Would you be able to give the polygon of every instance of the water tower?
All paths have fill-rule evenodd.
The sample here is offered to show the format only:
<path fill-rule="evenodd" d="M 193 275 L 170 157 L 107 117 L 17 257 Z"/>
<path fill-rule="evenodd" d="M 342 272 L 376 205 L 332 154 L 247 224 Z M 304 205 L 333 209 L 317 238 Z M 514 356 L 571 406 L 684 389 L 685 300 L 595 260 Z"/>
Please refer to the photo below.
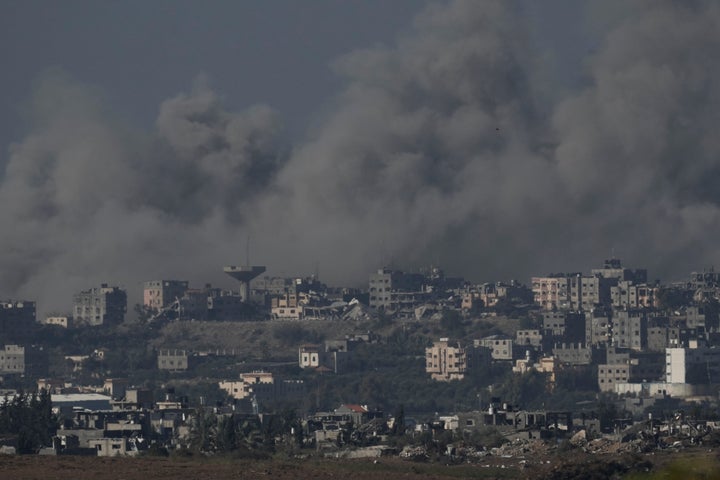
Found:
<path fill-rule="evenodd" d="M 249 287 L 251 280 L 255 278 L 266 271 L 266 266 L 224 266 L 224 272 L 240 282 L 240 296 L 244 302 L 249 302 L 250 296 L 250 289 Z"/>

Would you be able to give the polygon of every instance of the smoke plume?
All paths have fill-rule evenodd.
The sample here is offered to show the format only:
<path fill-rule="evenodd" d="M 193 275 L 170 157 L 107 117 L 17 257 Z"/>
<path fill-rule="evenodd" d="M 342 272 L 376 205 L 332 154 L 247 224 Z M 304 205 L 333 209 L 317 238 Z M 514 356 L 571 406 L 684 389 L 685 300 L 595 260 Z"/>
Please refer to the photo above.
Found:
<path fill-rule="evenodd" d="M 280 116 L 263 104 L 238 112 L 227 111 L 220 97 L 201 78 L 190 91 L 162 102 L 154 129 L 143 132 L 116 120 L 97 90 L 57 72 L 48 73 L 33 92 L 33 130 L 10 148 L 5 175 L 0 182 L 0 249 L 0 287 L 3 295 L 38 299 L 41 309 L 67 308 L 72 292 L 107 280 L 137 290 L 144 279 L 175 277 L 198 282 L 219 280 L 221 265 L 242 262 L 248 237 L 254 261 L 277 273 L 308 274 L 317 267 L 326 282 L 363 285 L 369 272 L 389 262 L 406 269 L 439 262 L 449 272 L 477 280 L 520 278 L 564 269 L 586 270 L 614 252 L 628 264 L 648 267 L 652 276 L 676 278 L 719 259 L 716 238 L 720 230 L 720 141 L 714 133 L 719 103 L 720 8 L 710 2 L 637 2 L 605 24 L 601 44 L 587 61 L 583 84 L 549 102 L 541 75 L 543 52 L 533 45 L 531 22 L 517 3 L 456 1 L 434 4 L 420 13 L 392 45 L 349 52 L 331 66 L 346 81 L 325 119 L 290 149 L 283 143 Z"/>

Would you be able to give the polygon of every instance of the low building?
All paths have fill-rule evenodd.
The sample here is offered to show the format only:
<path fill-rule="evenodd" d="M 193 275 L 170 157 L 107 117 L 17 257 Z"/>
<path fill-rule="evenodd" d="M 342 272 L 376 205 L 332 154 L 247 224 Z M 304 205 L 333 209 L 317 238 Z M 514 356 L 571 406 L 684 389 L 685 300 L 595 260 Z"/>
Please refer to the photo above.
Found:
<path fill-rule="evenodd" d="M 158 352 L 158 369 L 162 370 L 179 371 L 189 370 L 189 353 L 187 350 L 175 349 L 160 349 Z"/>
<path fill-rule="evenodd" d="M 581 344 L 563 344 L 557 345 L 552 349 L 553 356 L 557 358 L 562 364 L 571 365 L 589 365 L 593 359 L 593 351 L 592 347 L 585 346 Z"/>
<path fill-rule="evenodd" d="M 101 410 L 110 410 L 111 406 L 111 397 L 105 395 L 94 393 L 79 393 L 75 394 L 51 394 L 51 401 L 53 408 L 59 410 L 65 417 L 72 416 L 73 409 Z"/>
<path fill-rule="evenodd" d="M 148 410 L 153 408 L 155 403 L 154 398 L 153 391 L 148 389 L 140 388 L 130 388 L 125 390 L 124 396 L 119 400 L 111 400 L 112 409 L 116 411 L 137 410 Z"/>
<path fill-rule="evenodd" d="M 298 365 L 302 368 L 319 369 L 336 373 L 340 373 L 348 359 L 350 354 L 348 350 L 346 339 L 339 341 L 327 341 L 324 346 L 314 345 L 303 345 L 299 347 L 298 358 Z"/>
<path fill-rule="evenodd" d="M 114 398 L 121 398 L 125 397 L 127 388 L 129 383 L 127 378 L 109 378 L 105 380 L 103 387 L 103 391 L 108 395 Z"/>
<path fill-rule="evenodd" d="M 542 343 L 543 337 L 539 329 L 522 329 L 516 331 L 516 338 L 515 343 L 519 346 L 524 346 L 541 347 Z"/>
<path fill-rule="evenodd" d="M 503 360 L 512 361 L 513 359 L 513 340 L 507 337 L 500 335 L 494 335 L 473 341 L 476 347 L 484 347 L 489 349 L 492 360 L 503 361 Z"/>
<path fill-rule="evenodd" d="M 135 456 L 139 454 L 140 450 L 138 440 L 134 438 L 127 438 L 123 437 L 119 438 L 111 438 L 103 437 L 101 438 L 88 440 L 88 445 L 97 451 L 97 456 L 107 457 L 124 456 Z"/>
<path fill-rule="evenodd" d="M 545 373 L 549 374 L 548 379 L 548 386 L 552 389 L 556 380 L 556 375 L 560 369 L 560 363 L 558 359 L 552 356 L 539 358 L 538 362 L 533 362 L 529 355 L 522 359 L 516 360 L 515 365 L 512 369 L 513 373 L 523 374 L 531 371 L 535 371 L 539 373 Z"/>
<path fill-rule="evenodd" d="M 255 371 L 257 372 L 242 373 L 239 380 L 235 381 L 222 381 L 218 383 L 220 389 L 224 390 L 233 398 L 237 400 L 252 399 L 261 403 L 273 403 L 297 400 L 301 398 L 305 395 L 305 386 L 303 380 L 276 380 L 271 372 Z"/>
<path fill-rule="evenodd" d="M 47 316 L 42 323 L 45 325 L 52 325 L 64 328 L 73 328 L 73 320 L 72 316 L 66 315 L 64 316 Z"/>

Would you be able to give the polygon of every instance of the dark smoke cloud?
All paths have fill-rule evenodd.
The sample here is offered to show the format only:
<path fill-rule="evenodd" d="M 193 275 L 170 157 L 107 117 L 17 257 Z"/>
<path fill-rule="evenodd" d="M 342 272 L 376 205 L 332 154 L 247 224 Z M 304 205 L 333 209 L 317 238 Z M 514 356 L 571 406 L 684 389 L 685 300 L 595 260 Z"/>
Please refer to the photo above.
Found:
<path fill-rule="evenodd" d="M 351 52 L 332 66 L 347 82 L 326 119 L 286 155 L 277 113 L 262 105 L 233 114 L 201 78 L 191 91 L 162 102 L 154 131 L 139 132 L 112 118 L 97 91 L 54 72 L 41 81 L 33 98 L 34 130 L 11 148 L 6 173 L 0 185 L 0 221 L 5 226 L 0 241 L 0 286 L 3 294 L 37 298 L 49 307 L 67 307 L 72 292 L 108 279 L 135 289 L 142 280 L 173 276 L 197 281 L 221 279 L 220 266 L 241 261 L 249 235 L 253 259 L 279 273 L 310 273 L 317 263 L 324 280 L 363 283 L 369 272 L 390 261 L 405 269 L 439 261 L 448 271 L 479 280 L 527 276 L 563 269 L 587 269 L 613 252 L 631 264 L 650 267 L 651 275 L 676 276 L 717 261 L 720 208 L 717 125 L 720 11 L 710 2 L 643 2 L 613 5 L 613 14 L 602 20 L 603 42 L 587 63 L 586 83 L 551 103 L 544 95 L 542 53 L 533 47 L 529 24 L 518 3 L 456 1 L 434 5 L 419 14 L 394 45 Z"/>
<path fill-rule="evenodd" d="M 279 165 L 275 141 L 280 127 L 277 117 L 268 107 L 258 106 L 236 114 L 224 111 L 217 96 L 200 83 L 191 93 L 175 97 L 162 103 L 155 133 L 137 132 L 112 120 L 97 92 L 56 72 L 50 72 L 38 82 L 32 107 L 35 131 L 10 149 L 8 165 L 0 189 L 0 222 L 4 227 L 0 244 L 4 253 L 0 258 L 0 284 L 4 294 L 40 299 L 40 310 L 67 308 L 73 292 L 105 281 L 121 283 L 136 294 L 143 280 L 168 276 L 216 280 L 224 261 L 234 261 L 241 241 L 242 207 L 268 184 Z"/>

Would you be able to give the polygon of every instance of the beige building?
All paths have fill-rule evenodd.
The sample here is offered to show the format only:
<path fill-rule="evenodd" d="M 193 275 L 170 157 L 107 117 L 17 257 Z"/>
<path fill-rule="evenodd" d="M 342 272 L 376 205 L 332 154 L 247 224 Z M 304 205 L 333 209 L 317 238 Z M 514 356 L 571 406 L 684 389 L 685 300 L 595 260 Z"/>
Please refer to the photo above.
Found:
<path fill-rule="evenodd" d="M 546 310 L 552 310 L 560 308 L 566 308 L 569 303 L 569 295 L 570 285 L 569 278 L 563 274 L 558 276 L 534 277 L 531 279 L 534 302 Z"/>
<path fill-rule="evenodd" d="M 463 347 L 459 343 L 451 344 L 448 338 L 442 338 L 430 347 L 426 348 L 426 372 L 431 374 L 431 379 L 441 381 L 462 380 L 468 372 L 483 362 L 489 362 L 490 357 L 489 350 L 475 346 Z"/>
<path fill-rule="evenodd" d="M 271 303 L 271 315 L 273 319 L 280 320 L 299 320 L 303 318 L 303 310 L 308 301 L 307 295 L 303 293 L 286 293 L 280 296 L 272 298 Z"/>
<path fill-rule="evenodd" d="M 64 328 L 72 328 L 73 324 L 71 316 L 48 316 L 42 323 L 46 325 L 53 325 L 58 326 Z"/>
<path fill-rule="evenodd" d="M 167 280 L 149 281 L 144 283 L 143 305 L 152 309 L 159 310 L 182 298 L 189 287 L 189 281 Z"/>
<path fill-rule="evenodd" d="M 556 374 L 560 369 L 560 363 L 558 359 L 552 356 L 540 358 L 538 362 L 534 362 L 527 355 L 527 357 L 516 361 L 513 370 L 514 373 L 523 374 L 532 371 L 536 371 L 540 373 L 548 373 L 548 383 L 551 388 L 555 384 Z"/>
<path fill-rule="evenodd" d="M 448 338 L 441 338 L 440 341 L 434 343 L 432 347 L 426 348 L 426 372 L 431 374 L 431 378 L 434 380 L 446 381 L 463 379 L 467 370 L 467 360 L 464 347 L 462 348 L 459 343 L 455 346 L 450 345 Z"/>
<path fill-rule="evenodd" d="M 305 386 L 302 380 L 276 380 L 272 373 L 268 372 L 256 371 L 257 372 L 241 373 L 239 381 L 220 381 L 218 384 L 220 389 L 224 390 L 232 397 L 237 400 L 248 399 L 254 399 L 259 402 L 271 402 L 292 400 L 302 398 L 305 394 Z"/>

